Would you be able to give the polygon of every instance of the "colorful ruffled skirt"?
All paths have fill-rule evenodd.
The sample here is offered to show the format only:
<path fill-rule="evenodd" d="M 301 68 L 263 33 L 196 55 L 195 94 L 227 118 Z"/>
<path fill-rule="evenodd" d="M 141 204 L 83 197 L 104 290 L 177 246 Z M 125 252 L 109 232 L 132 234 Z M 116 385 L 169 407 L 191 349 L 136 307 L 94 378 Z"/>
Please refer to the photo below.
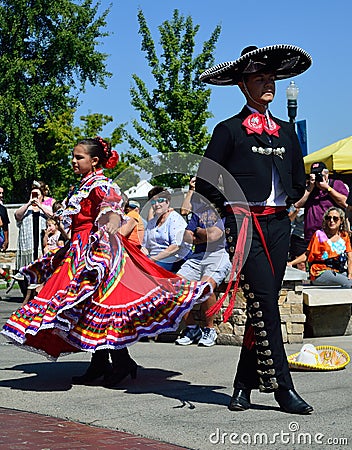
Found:
<path fill-rule="evenodd" d="M 157 265 L 140 252 L 138 248 L 121 236 L 112 237 L 103 229 L 93 233 L 83 228 L 74 235 L 68 248 L 61 249 L 55 253 L 49 253 L 25 268 L 21 270 L 30 283 L 44 283 L 42 288 L 35 298 L 13 313 L 4 326 L 2 333 L 28 349 L 39 351 L 54 359 L 63 354 L 82 351 L 94 352 L 99 349 L 119 349 L 130 345 L 145 337 L 149 337 L 177 329 L 182 318 L 197 303 L 204 302 L 211 291 L 210 285 L 206 283 L 187 281 Z"/>

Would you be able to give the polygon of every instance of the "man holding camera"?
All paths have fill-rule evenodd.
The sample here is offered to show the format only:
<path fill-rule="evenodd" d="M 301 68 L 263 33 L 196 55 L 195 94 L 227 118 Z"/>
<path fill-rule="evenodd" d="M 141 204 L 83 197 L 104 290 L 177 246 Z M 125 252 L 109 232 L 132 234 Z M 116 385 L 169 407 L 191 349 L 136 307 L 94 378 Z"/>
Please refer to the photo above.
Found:
<path fill-rule="evenodd" d="M 311 166 L 309 180 L 307 183 L 306 190 L 302 198 L 293 205 L 297 208 L 305 207 L 304 228 L 304 236 L 307 246 L 315 231 L 321 228 L 324 213 L 329 207 L 334 206 L 345 210 L 346 206 L 346 201 L 348 194 L 348 190 L 341 180 L 333 180 L 329 179 L 329 171 L 323 162 L 314 162 Z"/>

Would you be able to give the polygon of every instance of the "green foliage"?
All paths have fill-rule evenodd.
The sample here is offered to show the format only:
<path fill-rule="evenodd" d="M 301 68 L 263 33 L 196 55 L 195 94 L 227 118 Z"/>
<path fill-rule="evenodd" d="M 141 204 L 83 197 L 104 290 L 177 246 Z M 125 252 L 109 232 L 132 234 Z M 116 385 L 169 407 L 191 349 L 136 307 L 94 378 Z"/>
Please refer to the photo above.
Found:
<path fill-rule="evenodd" d="M 67 152 L 66 145 L 72 146 L 72 141 L 68 145 L 69 117 L 76 106 L 79 93 L 84 91 L 86 83 L 105 87 L 105 78 L 111 75 L 105 68 L 105 62 L 107 55 L 97 50 L 100 40 L 108 34 L 104 30 L 109 9 L 98 15 L 99 3 L 93 4 L 93 0 L 32 0 L 0 0 L 0 175 L 6 183 L 7 191 L 12 191 L 11 201 L 23 201 L 34 178 L 40 178 L 49 183 L 57 181 L 56 175 L 59 168 L 59 176 L 66 173 L 68 163 L 64 156 Z M 58 135 L 62 138 L 63 149 L 57 149 Z M 62 121 L 57 124 L 52 123 L 58 118 Z M 49 133 L 37 132 L 44 129 Z"/>
<path fill-rule="evenodd" d="M 73 126 L 75 109 L 70 109 L 56 116 L 49 115 L 49 116 L 43 127 L 38 128 L 38 135 L 43 137 L 43 142 L 52 142 L 51 151 L 47 153 L 43 152 L 41 162 L 37 166 L 39 173 L 44 173 L 47 177 L 45 180 L 49 183 L 54 197 L 62 200 L 66 196 L 69 186 L 77 183 L 77 179 L 73 173 L 71 163 L 71 156 L 73 148 L 79 141 L 88 137 L 92 137 L 102 135 L 104 127 L 113 121 L 113 117 L 97 113 L 79 117 L 83 125 L 79 126 Z M 122 134 L 125 124 L 119 124 L 112 132 L 110 138 L 102 136 L 107 140 L 110 141 L 113 147 L 123 142 Z M 107 176 L 114 178 L 126 168 L 126 163 L 122 161 L 113 169 L 106 170 Z"/>
<path fill-rule="evenodd" d="M 140 113 L 140 121 L 133 120 L 132 124 L 138 137 L 126 133 L 126 137 L 131 147 L 136 150 L 137 154 L 129 153 L 128 158 L 135 163 L 150 156 L 149 148 L 159 153 L 180 152 L 198 154 L 202 154 L 210 138 L 206 125 L 206 120 L 212 116 L 208 109 L 210 97 L 210 91 L 204 84 L 199 81 L 199 75 L 214 62 L 213 56 L 215 45 L 219 36 L 221 28 L 217 26 L 209 39 L 203 43 L 201 53 L 195 56 L 196 36 L 200 26 L 193 24 L 192 18 L 180 15 L 179 10 L 174 10 L 172 21 L 166 21 L 158 27 L 160 34 L 160 43 L 163 52 L 158 56 L 155 44 L 142 11 L 138 10 L 139 32 L 143 38 L 141 48 L 144 52 L 156 84 L 155 88 L 150 90 L 142 79 L 133 73 L 134 86 L 130 90 L 132 106 Z M 174 176 L 165 175 L 158 178 L 158 182 L 174 187 L 184 184 L 188 181 L 188 175 Z"/>

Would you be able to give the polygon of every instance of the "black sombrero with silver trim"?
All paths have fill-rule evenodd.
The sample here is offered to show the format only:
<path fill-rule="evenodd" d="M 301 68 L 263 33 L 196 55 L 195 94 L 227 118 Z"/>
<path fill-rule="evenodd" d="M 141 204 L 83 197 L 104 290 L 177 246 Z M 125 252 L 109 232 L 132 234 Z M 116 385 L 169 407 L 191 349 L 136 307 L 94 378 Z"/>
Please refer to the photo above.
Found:
<path fill-rule="evenodd" d="M 262 71 L 269 71 L 274 73 L 277 80 L 289 78 L 299 75 L 308 69 L 312 63 L 312 59 L 310 55 L 302 49 L 296 46 L 283 44 L 279 44 L 260 48 L 253 46 L 247 47 L 242 51 L 241 55 L 237 60 L 225 62 L 217 65 L 206 70 L 199 76 L 200 80 L 206 83 L 220 86 L 235 85 L 243 79 L 243 75 L 250 74 Z"/>

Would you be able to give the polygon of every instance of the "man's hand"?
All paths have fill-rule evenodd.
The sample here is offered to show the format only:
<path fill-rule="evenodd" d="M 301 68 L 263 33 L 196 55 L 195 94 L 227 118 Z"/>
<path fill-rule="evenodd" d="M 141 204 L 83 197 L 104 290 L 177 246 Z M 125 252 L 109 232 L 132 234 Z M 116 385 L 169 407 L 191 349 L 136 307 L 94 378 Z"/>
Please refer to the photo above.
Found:
<path fill-rule="evenodd" d="M 310 174 L 310 176 L 308 184 L 306 188 L 306 189 L 308 192 L 312 192 L 313 188 L 314 189 L 316 182 L 315 174 Z"/>

